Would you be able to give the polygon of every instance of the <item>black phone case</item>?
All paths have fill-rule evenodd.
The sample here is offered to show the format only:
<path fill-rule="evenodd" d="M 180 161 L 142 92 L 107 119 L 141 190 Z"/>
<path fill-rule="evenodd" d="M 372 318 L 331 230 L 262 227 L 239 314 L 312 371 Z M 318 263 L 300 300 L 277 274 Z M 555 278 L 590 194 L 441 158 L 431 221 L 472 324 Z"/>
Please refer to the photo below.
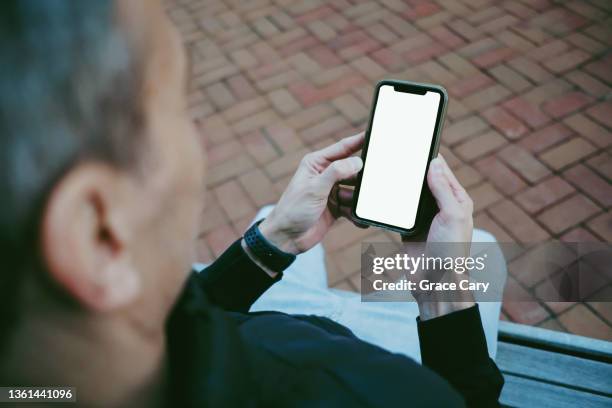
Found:
<path fill-rule="evenodd" d="M 372 125 L 380 88 L 385 85 L 390 85 L 397 89 L 403 89 L 408 92 L 412 93 L 423 94 L 428 91 L 438 92 L 442 97 L 442 102 L 439 107 L 437 114 L 436 121 L 425 174 L 427 174 L 431 160 L 437 156 L 441 132 L 445 117 L 448 101 L 448 95 L 446 90 L 442 87 L 437 85 L 390 79 L 386 79 L 379 82 L 376 86 L 371 107 L 368 126 L 366 130 L 363 150 L 362 151 L 362 159 L 365 167 L 370 136 Z M 412 229 L 406 229 L 395 226 L 361 218 L 356 215 L 356 207 L 362 180 L 363 169 L 359 172 L 352 207 L 352 216 L 361 223 L 374 226 L 380 227 L 398 232 L 405 236 L 413 236 L 420 233 L 429 227 L 438 210 L 436 202 L 427 184 L 427 176 L 424 177 L 422 189 L 416 216 L 415 225 Z"/>

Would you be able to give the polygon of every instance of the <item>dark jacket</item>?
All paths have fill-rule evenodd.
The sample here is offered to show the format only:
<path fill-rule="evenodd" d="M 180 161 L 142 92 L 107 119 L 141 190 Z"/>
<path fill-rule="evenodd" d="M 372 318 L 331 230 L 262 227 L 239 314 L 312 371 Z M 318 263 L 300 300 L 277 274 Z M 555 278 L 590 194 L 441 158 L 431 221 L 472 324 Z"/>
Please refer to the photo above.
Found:
<path fill-rule="evenodd" d="M 477 306 L 424 322 L 417 320 L 423 366 L 403 355 L 395 354 L 360 340 L 347 328 L 323 317 L 267 312 L 248 313 L 249 309 L 255 300 L 282 276 L 273 279 L 250 260 L 237 241 L 216 261 L 200 274 L 192 273 L 168 323 L 168 360 L 171 389 L 169 405 L 185 407 L 403 407 L 497 406 L 504 379 L 489 356 Z"/>

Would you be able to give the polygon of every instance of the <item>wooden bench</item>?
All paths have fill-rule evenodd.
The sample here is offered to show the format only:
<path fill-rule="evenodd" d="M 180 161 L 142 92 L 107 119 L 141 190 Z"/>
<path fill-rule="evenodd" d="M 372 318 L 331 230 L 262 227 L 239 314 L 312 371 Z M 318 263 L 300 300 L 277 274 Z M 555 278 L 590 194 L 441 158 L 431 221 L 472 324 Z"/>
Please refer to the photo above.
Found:
<path fill-rule="evenodd" d="M 505 383 L 500 400 L 503 406 L 518 407 L 554 407 L 558 408 L 569 407 L 612 407 L 612 343 L 580 336 L 507 322 L 500 322 L 499 345 L 496 360 L 505 378 Z"/>

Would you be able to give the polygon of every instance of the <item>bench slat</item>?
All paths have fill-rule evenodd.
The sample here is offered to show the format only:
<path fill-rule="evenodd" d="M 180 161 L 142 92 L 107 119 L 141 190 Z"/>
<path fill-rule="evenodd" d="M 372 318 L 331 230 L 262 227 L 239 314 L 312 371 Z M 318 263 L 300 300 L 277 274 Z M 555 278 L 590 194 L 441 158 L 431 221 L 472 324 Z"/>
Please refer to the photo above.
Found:
<path fill-rule="evenodd" d="M 544 350 L 536 349 L 521 345 L 499 342 L 496 360 L 503 373 L 515 374 L 571 386 L 610 395 L 612 391 L 612 365 L 601 362 L 553 352 Z"/>
<path fill-rule="evenodd" d="M 516 376 L 509 374 L 504 375 L 506 382 L 502 391 L 500 401 L 503 405 L 515 407 L 533 407 L 544 408 L 548 407 L 563 408 L 573 408 L 577 407 L 586 408 L 609 408 L 612 404 L 612 399 L 604 396 L 583 392 L 533 380 Z"/>

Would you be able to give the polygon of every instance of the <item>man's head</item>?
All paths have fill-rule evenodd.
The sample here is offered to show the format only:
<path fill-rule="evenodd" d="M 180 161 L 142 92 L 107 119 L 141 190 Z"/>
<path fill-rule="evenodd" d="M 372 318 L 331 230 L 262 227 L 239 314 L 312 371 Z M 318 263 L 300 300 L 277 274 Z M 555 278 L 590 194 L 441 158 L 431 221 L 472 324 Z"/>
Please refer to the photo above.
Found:
<path fill-rule="evenodd" d="M 37 320 L 69 320 L 121 319 L 146 332 L 161 331 L 166 316 L 182 286 L 192 261 L 203 197 L 203 154 L 187 112 L 185 96 L 187 77 L 185 57 L 178 34 L 167 19 L 160 4 L 151 0 L 135 1 L 6 0 L 0 3 L 0 197 L 0 244 L 3 256 L 0 272 L 0 333 L 9 350 L 19 330 Z"/>

